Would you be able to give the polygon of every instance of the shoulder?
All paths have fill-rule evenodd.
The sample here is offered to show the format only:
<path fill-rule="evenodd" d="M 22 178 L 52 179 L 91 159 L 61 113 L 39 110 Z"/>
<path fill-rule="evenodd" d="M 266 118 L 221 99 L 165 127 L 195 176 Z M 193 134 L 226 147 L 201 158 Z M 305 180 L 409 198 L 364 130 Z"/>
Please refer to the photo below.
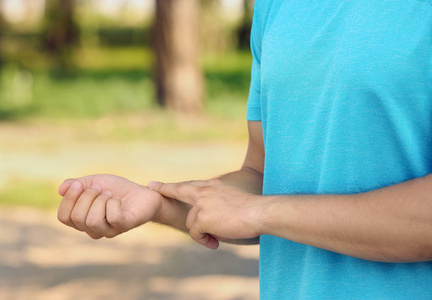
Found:
<path fill-rule="evenodd" d="M 276 0 L 255 0 L 254 8 L 253 27 L 255 27 L 255 30 L 262 32 L 264 31 L 269 18 L 271 12 L 276 10 L 277 11 L 279 6 L 284 3 L 282 2 L 284 1 Z"/>

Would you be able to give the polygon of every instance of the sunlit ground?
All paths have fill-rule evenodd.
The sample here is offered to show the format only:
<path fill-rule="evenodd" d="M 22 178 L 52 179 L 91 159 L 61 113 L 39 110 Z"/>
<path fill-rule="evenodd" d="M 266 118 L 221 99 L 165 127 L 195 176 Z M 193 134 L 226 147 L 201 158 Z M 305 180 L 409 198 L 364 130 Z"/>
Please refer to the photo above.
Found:
<path fill-rule="evenodd" d="M 144 226 L 111 240 L 101 240 L 95 241 L 85 237 L 80 233 L 59 225 L 54 218 L 54 214 L 30 209 L 11 209 L 0 212 L 0 224 L 3 233 L 0 238 L 0 248 L 2 252 L 0 259 L 0 299 L 14 299 L 58 300 L 65 299 L 180 299 L 195 300 L 218 299 L 258 299 L 257 258 L 257 247 L 239 247 L 223 245 L 216 251 L 208 250 L 194 243 L 183 234 L 155 225 Z"/>
<path fill-rule="evenodd" d="M 58 186 L 65 178 L 95 173 L 114 173 L 144 184 L 152 180 L 173 181 L 207 178 L 239 168 L 246 150 L 246 121 L 224 121 L 208 118 L 188 118 L 174 121 L 178 138 L 166 127 L 167 136 L 143 134 L 149 122 L 139 116 L 124 117 L 105 117 L 89 120 L 58 122 L 32 121 L 0 123 L 0 229 L 0 299 L 10 300 L 21 299 L 183 299 L 187 300 L 226 299 L 258 299 L 258 247 L 222 245 L 218 251 L 208 250 L 196 244 L 185 235 L 168 228 L 150 224 L 131 231 L 115 239 L 94 241 L 80 233 L 62 225 L 56 220 L 55 209 L 60 199 L 56 192 Z M 223 129 L 221 133 L 208 134 L 218 124 Z M 155 117 L 155 125 L 164 118 Z"/>

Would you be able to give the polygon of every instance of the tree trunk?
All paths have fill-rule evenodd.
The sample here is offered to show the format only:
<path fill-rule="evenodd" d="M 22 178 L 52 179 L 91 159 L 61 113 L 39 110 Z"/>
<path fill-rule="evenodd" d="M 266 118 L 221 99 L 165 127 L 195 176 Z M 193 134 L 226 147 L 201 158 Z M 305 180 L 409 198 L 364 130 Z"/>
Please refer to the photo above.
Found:
<path fill-rule="evenodd" d="M 200 5 L 199 0 L 156 0 L 156 15 L 154 33 L 154 48 L 156 59 L 156 76 L 157 98 L 159 104 L 176 112 L 194 113 L 198 112 L 202 109 L 203 87 L 203 80 L 199 62 L 199 11 Z"/>
<path fill-rule="evenodd" d="M 237 32 L 238 38 L 238 44 L 240 49 L 249 49 L 250 40 L 250 36 L 252 23 L 254 0 L 243 0 L 243 16 L 242 21 L 239 27 Z"/>
<path fill-rule="evenodd" d="M 79 29 L 74 17 L 76 3 L 75 0 L 46 0 L 46 21 L 47 21 L 45 33 L 45 45 L 46 51 L 50 54 L 59 70 L 68 72 L 72 66 L 72 50 L 79 42 Z"/>
<path fill-rule="evenodd" d="M 0 0 L 0 71 L 2 68 L 4 63 L 3 56 L 2 46 L 3 42 L 4 28 L 4 23 L 2 7 L 2 1 Z"/>

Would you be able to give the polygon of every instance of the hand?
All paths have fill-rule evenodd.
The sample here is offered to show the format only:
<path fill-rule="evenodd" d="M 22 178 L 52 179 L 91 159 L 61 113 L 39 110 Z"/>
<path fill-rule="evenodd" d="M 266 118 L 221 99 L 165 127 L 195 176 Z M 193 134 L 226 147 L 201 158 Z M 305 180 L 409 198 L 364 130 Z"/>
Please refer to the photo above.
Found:
<path fill-rule="evenodd" d="M 58 212 L 58 218 L 61 222 L 78 230 L 86 232 L 89 236 L 95 239 L 106 237 L 110 238 L 154 219 L 161 210 L 163 198 L 160 194 L 145 187 L 121 177 L 112 175 L 93 175 L 74 179 L 69 179 L 62 183 L 59 188 L 59 193 L 63 198 L 60 204 Z"/>
<path fill-rule="evenodd" d="M 151 189 L 163 195 L 191 205 L 193 205 L 187 216 L 186 225 L 189 230 L 189 234 L 194 240 L 210 249 L 217 249 L 219 243 L 217 239 L 245 239 L 254 238 L 258 235 L 257 225 L 254 221 L 257 214 L 262 211 L 260 197 L 256 195 L 250 194 L 238 188 L 224 184 L 223 182 L 217 179 L 213 179 L 206 181 L 194 181 L 179 183 L 168 183 L 152 182 L 148 185 Z"/>

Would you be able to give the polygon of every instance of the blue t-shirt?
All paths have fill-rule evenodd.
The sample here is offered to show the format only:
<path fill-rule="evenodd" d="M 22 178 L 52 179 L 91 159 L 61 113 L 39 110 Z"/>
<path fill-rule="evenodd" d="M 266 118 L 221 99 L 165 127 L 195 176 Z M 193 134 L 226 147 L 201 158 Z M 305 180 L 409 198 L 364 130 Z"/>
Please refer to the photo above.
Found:
<path fill-rule="evenodd" d="M 251 40 L 253 56 L 252 76 L 248 108 L 248 120 L 262 121 L 265 149 L 264 194 L 348 194 L 364 192 L 395 184 L 432 173 L 432 0 L 256 0 Z M 374 262 L 350 257 L 272 236 L 261 236 L 260 273 L 261 299 L 432 299 L 432 262 L 398 264 Z"/>

